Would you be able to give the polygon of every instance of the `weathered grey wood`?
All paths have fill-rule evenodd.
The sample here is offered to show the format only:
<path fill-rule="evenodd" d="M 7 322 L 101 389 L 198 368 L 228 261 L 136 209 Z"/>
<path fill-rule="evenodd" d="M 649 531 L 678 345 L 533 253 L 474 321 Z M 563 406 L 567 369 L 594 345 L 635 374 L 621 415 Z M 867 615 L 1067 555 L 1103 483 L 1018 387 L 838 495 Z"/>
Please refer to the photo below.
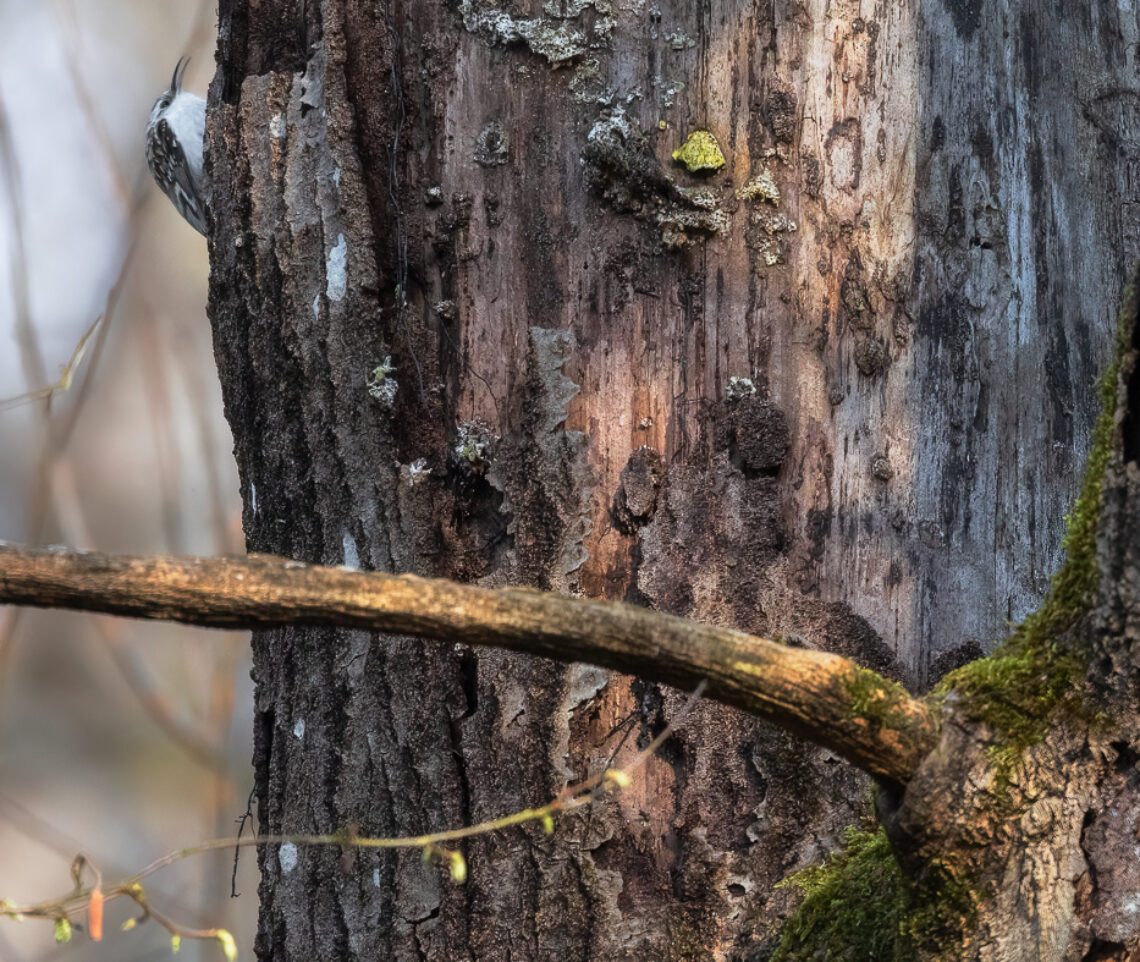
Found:
<path fill-rule="evenodd" d="M 958 643 L 989 644 L 1036 605 L 1058 565 L 1061 523 L 1076 495 L 1095 411 L 1092 386 L 1109 359 L 1122 280 L 1140 255 L 1140 224 L 1131 198 L 1140 142 L 1136 134 L 1138 13 L 1134 4 L 1103 0 L 1081 5 L 1026 0 L 1002 5 L 958 0 L 922 4 L 923 32 L 917 41 L 923 107 L 918 126 L 914 284 L 906 304 L 911 344 L 902 354 L 913 483 L 893 497 L 907 522 L 884 546 L 900 563 L 910 598 L 904 633 L 920 646 L 906 660 L 919 671 Z"/>
<path fill-rule="evenodd" d="M 987 718 L 967 680 L 942 703 L 941 745 L 928 755 L 902 795 L 881 794 L 877 807 L 910 878 L 947 899 L 964 921 L 962 932 L 913 952 L 914 958 L 980 960 L 1130 960 L 1140 952 L 1140 923 L 1135 910 L 1140 883 L 1134 846 L 1140 827 L 1140 727 L 1136 699 L 1140 627 L 1140 321 L 1135 283 L 1125 312 L 1127 341 L 1122 346 L 1119 376 L 1107 382 L 1115 413 L 1101 441 L 1103 483 L 1082 487 L 1081 517 L 1097 521 L 1082 534 L 1079 521 L 1071 538 L 1066 572 L 1055 585 L 1049 620 L 1053 630 L 1038 639 L 1037 659 L 1026 677 L 1005 674 L 989 700 L 1019 705 L 1040 730 L 1010 755 L 1010 734 Z M 1062 703 L 1043 711 L 1046 674 L 1045 648 L 1075 656 L 1085 669 L 1070 681 Z"/>

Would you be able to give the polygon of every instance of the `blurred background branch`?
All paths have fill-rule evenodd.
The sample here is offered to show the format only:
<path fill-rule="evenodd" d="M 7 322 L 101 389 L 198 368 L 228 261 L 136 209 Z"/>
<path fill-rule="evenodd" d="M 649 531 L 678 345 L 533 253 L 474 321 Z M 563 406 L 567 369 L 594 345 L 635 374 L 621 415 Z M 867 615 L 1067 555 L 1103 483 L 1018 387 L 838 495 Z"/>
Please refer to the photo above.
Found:
<path fill-rule="evenodd" d="M 206 245 L 156 193 L 145 167 L 141 140 L 147 115 L 179 55 L 193 56 L 186 85 L 203 93 L 213 66 L 215 6 L 166 0 L 53 1 L 45 4 L 0 0 L 0 338 L 0 400 L 34 392 L 27 404 L 0 406 L 0 538 L 40 543 L 59 541 L 114 550 L 219 554 L 241 550 L 240 504 L 215 374 L 205 306 Z M 6 608 L 0 612 L 0 784 L 0 895 L 34 896 L 52 891 L 80 844 L 103 864 L 136 865 L 160 849 L 231 832 L 246 803 L 250 729 L 247 641 L 244 637 Z M 187 918 L 232 929 L 248 954 L 256 908 L 254 859 L 245 858 L 238 887 L 247 897 L 230 904 L 230 858 L 223 853 L 164 878 L 165 893 Z M 169 941 L 155 931 L 97 945 L 80 939 L 60 949 L 31 927 L 8 926 L 0 935 L 0 959 L 136 959 L 169 957 Z M 186 944 L 181 957 L 214 959 L 214 949 Z M 81 363 L 68 362 L 99 315 Z"/>

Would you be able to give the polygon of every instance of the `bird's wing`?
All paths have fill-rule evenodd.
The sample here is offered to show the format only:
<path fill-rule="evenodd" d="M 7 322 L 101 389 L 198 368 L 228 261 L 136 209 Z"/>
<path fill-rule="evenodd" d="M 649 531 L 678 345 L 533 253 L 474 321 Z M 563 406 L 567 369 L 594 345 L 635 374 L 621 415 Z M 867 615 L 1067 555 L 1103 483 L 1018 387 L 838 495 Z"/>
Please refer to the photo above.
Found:
<path fill-rule="evenodd" d="M 154 137 L 148 142 L 148 161 L 156 181 L 186 220 L 202 234 L 206 234 L 205 203 L 193 182 L 184 152 L 178 140 L 174 135 L 166 118 L 156 121 Z"/>

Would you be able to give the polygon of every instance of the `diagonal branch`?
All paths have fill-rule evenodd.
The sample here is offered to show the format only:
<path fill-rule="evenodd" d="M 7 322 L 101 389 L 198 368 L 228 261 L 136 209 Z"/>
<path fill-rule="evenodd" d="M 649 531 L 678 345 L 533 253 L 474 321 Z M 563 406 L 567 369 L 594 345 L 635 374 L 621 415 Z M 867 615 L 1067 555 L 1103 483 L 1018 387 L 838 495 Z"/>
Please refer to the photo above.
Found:
<path fill-rule="evenodd" d="M 687 689 L 706 679 L 708 696 L 770 721 L 826 747 L 884 782 L 905 785 L 936 739 L 936 722 L 929 709 L 894 683 L 837 655 L 789 647 L 736 631 L 708 626 L 621 603 L 576 599 L 520 588 L 490 590 L 442 580 L 312 566 L 265 554 L 238 558 L 146 558 L 0 545 L 0 603 L 79 609 L 141 618 L 173 620 L 206 627 L 255 629 L 286 625 L 325 625 L 407 634 L 438 640 L 504 648 L 567 662 L 586 662 Z"/>

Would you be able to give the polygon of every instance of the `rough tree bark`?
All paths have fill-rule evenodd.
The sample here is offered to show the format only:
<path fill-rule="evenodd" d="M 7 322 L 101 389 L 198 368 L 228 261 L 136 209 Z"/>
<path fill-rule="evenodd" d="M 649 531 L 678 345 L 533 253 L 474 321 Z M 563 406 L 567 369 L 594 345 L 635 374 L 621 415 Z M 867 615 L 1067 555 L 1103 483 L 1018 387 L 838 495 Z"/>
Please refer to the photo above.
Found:
<path fill-rule="evenodd" d="M 848 655 L 916 686 L 997 639 L 1045 590 L 1093 421 L 1092 375 L 1106 361 L 1124 261 L 1140 236 L 1132 207 L 1115 203 L 1136 159 L 1136 10 L 1123 3 L 805 2 L 562 0 L 519 2 L 221 0 L 219 70 L 211 90 L 208 153 L 213 182 L 210 317 L 242 486 L 248 548 L 298 558 L 615 598 Z M 267 958 L 762 958 L 791 894 L 772 885 L 823 852 L 866 802 L 866 783 L 828 755 L 725 709 L 709 707 L 679 735 L 613 809 L 572 820 L 554 839 L 513 834 L 469 843 L 470 883 L 454 890 L 415 858 L 306 852 L 291 871 L 265 863 L 258 954 Z M 677 706 L 677 694 L 599 671 L 343 630 L 288 628 L 255 632 L 257 801 L 262 830 L 407 834 L 474 821 L 532 804 L 657 728 Z M 728 163 L 702 176 L 670 158 L 696 128 L 713 133 Z"/>
<path fill-rule="evenodd" d="M 994 654 L 961 667 L 922 702 L 907 696 L 902 686 L 836 655 L 799 649 L 624 604 L 571 598 L 519 588 L 489 590 L 448 581 L 314 566 L 261 554 L 242 559 L 148 559 L 0 545 L 0 602 L 66 607 L 224 627 L 327 626 L 393 631 L 629 670 L 643 681 L 688 686 L 700 679 L 710 695 L 830 748 L 878 779 L 877 812 L 887 832 L 849 836 L 843 854 L 795 877 L 806 897 L 785 926 L 774 952 L 753 952 L 778 962 L 796 958 L 945 959 L 1129 960 L 1140 952 L 1135 841 L 1140 835 L 1140 718 L 1136 706 L 1140 618 L 1140 285 L 1139 274 L 1122 313 L 1116 359 L 1100 384 L 1102 406 L 1079 500 L 1067 527 L 1065 564 L 1054 576 L 1048 598 Z M 260 835 L 255 841 L 270 858 L 282 842 L 337 846 L 351 854 L 400 846 L 359 837 L 355 823 L 331 834 Z M 610 764 L 558 799 L 562 814 L 580 793 L 616 774 Z M 6 909 L 12 915 L 60 920 L 60 901 Z M 480 826 L 442 832 L 450 843 L 505 828 Z M 515 826 L 549 815 L 550 806 L 509 816 Z M 285 874 L 296 868 L 297 844 L 279 854 Z M 422 848 L 434 839 L 403 837 L 404 846 Z M 650 758 L 666 736 L 662 733 L 638 759 Z M 63 899 L 73 908 L 82 891 Z"/>

